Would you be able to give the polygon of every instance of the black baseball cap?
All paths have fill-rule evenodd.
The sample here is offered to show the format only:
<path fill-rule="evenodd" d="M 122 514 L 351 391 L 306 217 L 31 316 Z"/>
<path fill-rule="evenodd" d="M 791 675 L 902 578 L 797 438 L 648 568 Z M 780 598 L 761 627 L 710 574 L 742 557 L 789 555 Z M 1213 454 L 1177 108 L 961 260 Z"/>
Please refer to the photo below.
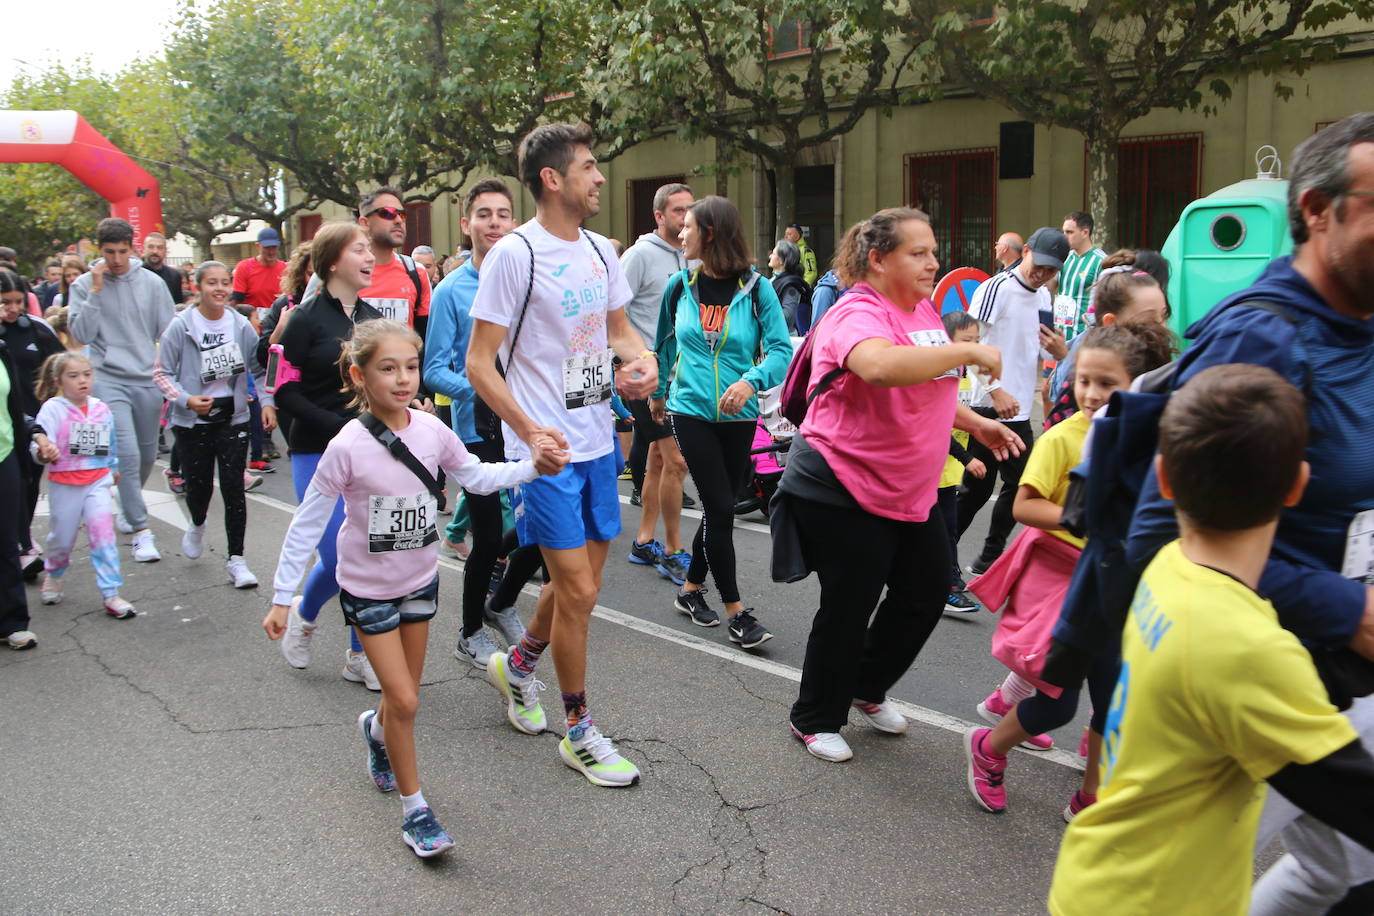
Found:
<path fill-rule="evenodd" d="M 1030 249 L 1033 265 L 1038 266 L 1046 266 L 1060 269 L 1071 248 L 1066 236 L 1061 230 L 1051 227 L 1041 227 L 1034 232 L 1026 242 L 1026 247 Z"/>

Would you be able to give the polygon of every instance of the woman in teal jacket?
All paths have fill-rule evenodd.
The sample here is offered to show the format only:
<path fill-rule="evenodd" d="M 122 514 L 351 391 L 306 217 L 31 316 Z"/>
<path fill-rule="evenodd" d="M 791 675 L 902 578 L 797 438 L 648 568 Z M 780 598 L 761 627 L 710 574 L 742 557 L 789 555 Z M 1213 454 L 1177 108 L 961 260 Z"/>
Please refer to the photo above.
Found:
<path fill-rule="evenodd" d="M 686 258 L 702 262 L 698 270 L 684 270 L 670 278 L 662 300 L 656 339 L 660 383 L 650 405 L 655 420 L 667 417 L 702 500 L 703 520 L 695 535 L 687 579 L 675 598 L 674 607 L 701 627 L 717 626 L 720 618 L 704 599 L 706 570 L 710 569 L 727 612 L 729 639 L 748 649 L 773 637 L 742 604 L 737 586 L 733 537 L 734 503 L 751 467 L 750 453 L 759 410 L 757 393 L 782 383 L 793 351 L 782 309 L 773 288 L 754 270 L 737 207 L 725 198 L 710 196 L 695 203 L 687 215 L 681 237 Z"/>

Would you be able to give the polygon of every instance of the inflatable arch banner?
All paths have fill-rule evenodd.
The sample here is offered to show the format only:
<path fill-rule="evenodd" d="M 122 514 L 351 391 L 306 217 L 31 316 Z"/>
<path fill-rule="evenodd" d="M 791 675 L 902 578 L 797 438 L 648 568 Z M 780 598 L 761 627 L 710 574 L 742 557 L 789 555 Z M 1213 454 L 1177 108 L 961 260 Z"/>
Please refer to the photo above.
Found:
<path fill-rule="evenodd" d="M 75 177 L 110 203 L 112 216 L 126 219 L 134 227 L 135 245 L 141 250 L 146 234 L 163 231 L 159 182 L 73 111 L 32 111 L 0 110 L 0 163 L 52 163 L 64 167 Z"/>

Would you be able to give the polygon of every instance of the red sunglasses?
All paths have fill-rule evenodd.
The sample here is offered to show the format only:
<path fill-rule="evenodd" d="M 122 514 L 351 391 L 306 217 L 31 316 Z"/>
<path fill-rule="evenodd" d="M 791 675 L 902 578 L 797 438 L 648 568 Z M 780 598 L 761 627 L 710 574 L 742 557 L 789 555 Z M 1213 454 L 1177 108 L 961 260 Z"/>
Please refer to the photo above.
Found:
<path fill-rule="evenodd" d="M 406 212 L 402 209 L 386 206 L 388 207 L 380 207 L 364 215 L 366 216 L 378 215 L 385 220 L 391 221 L 397 219 L 406 219 Z"/>

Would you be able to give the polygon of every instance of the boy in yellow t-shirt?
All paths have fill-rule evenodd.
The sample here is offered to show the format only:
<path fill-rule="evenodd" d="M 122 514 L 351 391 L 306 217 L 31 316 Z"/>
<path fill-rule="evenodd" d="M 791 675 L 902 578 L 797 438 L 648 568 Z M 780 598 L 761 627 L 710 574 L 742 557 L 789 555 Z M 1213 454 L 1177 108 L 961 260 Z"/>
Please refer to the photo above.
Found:
<path fill-rule="evenodd" d="M 1256 828 L 1266 780 L 1296 804 L 1367 846 L 1374 844 L 1374 764 L 1346 719 L 1331 705 L 1307 651 L 1280 625 L 1274 607 L 1254 591 L 1266 564 L 1281 507 L 1296 504 L 1308 479 L 1306 407 L 1302 395 L 1273 371 L 1249 364 L 1206 369 L 1173 394 L 1160 422 L 1156 469 L 1162 493 L 1174 501 L 1182 537 L 1160 551 L 1142 576 L 1123 634 L 1121 671 L 1107 720 L 1099 801 L 1073 819 L 1061 847 L 1048 902 L 1052 914 L 1244 914 L 1248 909 Z"/>
<path fill-rule="evenodd" d="M 950 451 L 938 485 L 937 506 L 949 532 L 951 553 L 951 580 L 944 610 L 949 613 L 966 614 L 978 611 L 982 607 L 966 592 L 966 584 L 960 571 L 957 548 L 959 540 L 957 490 L 962 481 L 965 470 L 978 479 L 986 475 L 986 465 L 968 453 L 969 433 L 956 429 L 951 432 Z M 980 336 L 979 324 L 967 311 L 957 310 L 942 314 L 942 323 L 952 343 L 978 343 Z M 956 371 L 959 377 L 958 395 L 959 403 L 966 406 L 973 401 L 973 376 L 968 367 L 961 367 Z"/>

